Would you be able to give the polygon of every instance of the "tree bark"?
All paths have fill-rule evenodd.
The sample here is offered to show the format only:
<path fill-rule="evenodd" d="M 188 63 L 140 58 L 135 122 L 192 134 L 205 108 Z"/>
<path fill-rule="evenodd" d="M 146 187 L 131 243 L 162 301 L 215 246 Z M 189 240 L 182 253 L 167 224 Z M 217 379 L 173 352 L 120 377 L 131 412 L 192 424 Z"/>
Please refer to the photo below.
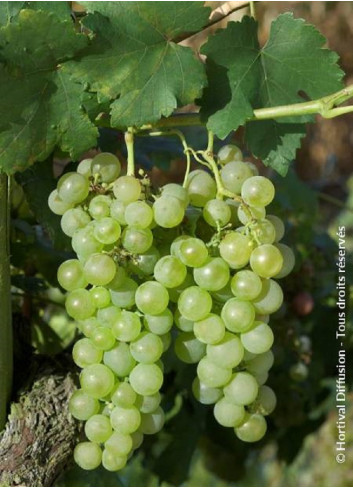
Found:
<path fill-rule="evenodd" d="M 71 394 L 75 388 L 75 377 L 73 373 L 68 371 L 67 365 L 70 361 L 65 358 L 66 366 L 52 358 L 34 368 L 35 372 L 29 385 L 20 393 L 18 401 L 11 406 L 11 412 L 4 431 L 0 437 L 0 486 L 15 486 L 40 487 L 51 486 L 71 459 L 73 449 L 78 440 L 80 428 L 79 424 L 73 419 L 68 410 L 68 402 Z"/>

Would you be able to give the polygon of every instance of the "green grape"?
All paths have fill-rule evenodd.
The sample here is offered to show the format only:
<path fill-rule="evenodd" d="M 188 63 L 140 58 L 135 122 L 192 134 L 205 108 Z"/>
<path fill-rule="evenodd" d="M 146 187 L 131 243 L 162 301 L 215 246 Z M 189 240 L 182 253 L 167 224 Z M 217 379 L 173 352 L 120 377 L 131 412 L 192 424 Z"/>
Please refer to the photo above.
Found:
<path fill-rule="evenodd" d="M 122 378 L 127 377 L 134 367 L 136 363 L 130 352 L 129 345 L 122 342 L 117 344 L 114 348 L 104 353 L 103 360 L 104 364 L 108 366 L 116 375 Z"/>
<path fill-rule="evenodd" d="M 159 406 L 154 412 L 150 413 L 142 414 L 141 419 L 141 424 L 140 429 L 142 433 L 150 435 L 158 433 L 163 428 L 165 420 L 165 415 L 163 409 Z"/>
<path fill-rule="evenodd" d="M 271 181 L 265 177 L 261 176 L 253 176 L 247 179 L 243 184 L 241 190 L 241 194 L 243 199 L 248 205 L 256 207 L 264 207 L 271 203 L 273 199 L 275 194 L 275 190 L 273 185 Z"/>
<path fill-rule="evenodd" d="M 238 232 L 233 231 L 226 234 L 222 240 L 219 246 L 220 255 L 228 264 L 232 268 L 236 269 L 244 267 L 248 262 L 250 258 L 253 248 L 252 239 L 248 236 L 243 235 Z"/>
<path fill-rule="evenodd" d="M 105 447 L 115 454 L 116 456 L 120 457 L 127 456 L 130 452 L 133 447 L 133 440 L 131 434 L 125 434 L 115 431 L 108 439 L 105 443 Z"/>
<path fill-rule="evenodd" d="M 252 252 L 250 258 L 250 265 L 253 271 L 258 275 L 263 278 L 269 278 L 273 277 L 279 273 L 283 265 L 283 258 L 281 253 L 274 245 L 270 244 L 264 244 L 255 248 Z"/>
<path fill-rule="evenodd" d="M 276 242 L 280 241 L 283 237 L 285 233 L 285 227 L 283 222 L 281 219 L 274 215 L 267 215 L 267 220 L 271 222 L 275 229 L 275 240 Z"/>
<path fill-rule="evenodd" d="M 58 215 L 62 215 L 68 210 L 73 207 L 74 204 L 63 201 L 59 196 L 57 189 L 54 189 L 50 194 L 48 198 L 48 206 L 51 211 L 55 214 Z"/>
<path fill-rule="evenodd" d="M 246 372 L 238 372 L 234 373 L 229 383 L 224 389 L 224 393 L 225 397 L 228 401 L 238 405 L 248 405 L 252 403 L 256 399 L 258 392 L 258 385 L 255 378 L 250 374 Z"/>
<path fill-rule="evenodd" d="M 189 173 L 186 186 L 191 204 L 196 207 L 203 207 L 210 200 L 215 198 L 217 190 L 216 184 L 214 180 L 211 175 L 206 172 L 202 170 L 195 170 Z"/>
<path fill-rule="evenodd" d="M 66 298 L 65 305 L 67 313 L 75 320 L 82 320 L 86 319 L 94 315 L 96 309 L 89 292 L 82 288 L 70 291 Z"/>
<path fill-rule="evenodd" d="M 206 353 L 208 358 L 215 364 L 223 368 L 227 369 L 231 369 L 239 365 L 243 358 L 244 354 L 244 349 L 242 344 L 238 336 L 227 332 L 220 341 L 216 344 L 211 344 L 207 345 Z"/>
<path fill-rule="evenodd" d="M 256 297 L 253 301 L 254 308 L 257 314 L 263 314 L 261 315 L 271 314 L 277 311 L 281 306 L 283 302 L 283 292 L 280 286 L 276 281 L 271 279 L 267 280 L 262 280 L 262 289 L 260 295 Z"/>
<path fill-rule="evenodd" d="M 264 353 L 257 355 L 253 355 L 253 358 L 246 360 L 245 363 L 246 368 L 250 373 L 254 375 L 260 372 L 266 372 L 270 370 L 274 362 L 274 356 L 271 350 L 269 350 Z"/>
<path fill-rule="evenodd" d="M 217 291 L 212 292 L 212 297 L 217 301 L 221 303 L 225 303 L 226 302 L 233 297 L 232 291 L 230 285 L 230 279 L 227 284 L 221 289 Z"/>
<path fill-rule="evenodd" d="M 116 273 L 116 265 L 113 259 L 109 255 L 102 253 L 99 253 L 89 256 L 84 266 L 84 273 L 87 281 L 93 285 L 102 286 L 107 284 L 112 281 Z"/>
<path fill-rule="evenodd" d="M 103 451 L 102 456 L 102 466 L 107 470 L 111 472 L 115 472 L 120 470 L 125 467 L 125 466 L 127 462 L 127 457 L 125 456 L 117 456 L 114 451 L 109 448 L 105 448 Z"/>
<path fill-rule="evenodd" d="M 98 220 L 94 223 L 94 237 L 100 242 L 104 244 L 112 244 L 116 242 L 120 238 L 121 232 L 121 228 L 119 223 L 114 219 L 110 217 L 105 217 Z"/>
<path fill-rule="evenodd" d="M 116 388 L 112 394 L 111 399 L 114 405 L 125 407 L 130 407 L 136 402 L 137 396 L 135 392 L 131 386 L 128 382 L 121 382 Z"/>
<path fill-rule="evenodd" d="M 98 195 L 93 197 L 89 204 L 88 210 L 90 214 L 93 219 L 101 219 L 109 216 L 110 212 L 110 208 L 112 201 L 111 197 L 104 195 Z"/>
<path fill-rule="evenodd" d="M 141 446 L 143 442 L 144 436 L 140 431 L 137 431 L 132 434 L 131 435 L 133 442 L 133 444 L 132 449 L 135 450 Z"/>
<path fill-rule="evenodd" d="M 156 264 L 154 270 L 154 275 L 155 279 L 163 285 L 168 288 L 174 288 L 180 286 L 184 281 L 186 277 L 187 271 L 186 267 L 176 256 L 168 255 L 161 258 Z"/>
<path fill-rule="evenodd" d="M 268 372 L 255 372 L 257 373 L 253 373 L 254 378 L 255 378 L 258 385 L 260 386 L 266 383 L 268 379 Z"/>
<path fill-rule="evenodd" d="M 283 258 L 283 263 L 282 267 L 280 271 L 275 277 L 277 279 L 283 278 L 290 274 L 294 267 L 295 263 L 295 256 L 291 248 L 284 244 L 280 243 L 279 243 L 275 245 L 278 250 L 279 250 Z"/>
<path fill-rule="evenodd" d="M 266 211 L 264 207 L 253 207 L 249 206 L 245 209 L 244 206 L 240 204 L 238 208 L 237 209 L 237 213 L 238 219 L 244 226 L 248 223 L 253 219 L 260 220 L 264 219 L 266 215 Z"/>
<path fill-rule="evenodd" d="M 189 333 L 183 332 L 178 335 L 175 341 L 174 345 L 174 349 L 177 357 L 184 363 L 191 364 L 199 362 L 205 354 L 206 350 L 206 345 L 201 342 L 195 337 L 193 333 Z"/>
<path fill-rule="evenodd" d="M 140 182 L 134 176 L 130 176 L 126 175 L 128 176 L 123 176 L 118 178 L 115 182 L 113 188 L 113 192 L 117 200 L 118 200 L 126 204 L 133 202 L 138 200 L 141 194 L 141 190 L 142 190 Z"/>
<path fill-rule="evenodd" d="M 160 257 L 160 252 L 155 246 L 151 246 L 144 254 L 135 255 L 133 260 L 130 264 L 131 271 L 139 275 L 143 275 L 148 276 L 153 274 L 154 268 Z"/>
<path fill-rule="evenodd" d="M 120 433 L 125 434 L 131 434 L 139 428 L 141 421 L 141 416 L 139 410 L 134 406 L 129 407 L 125 408 L 123 407 L 117 406 L 112 410 L 110 418 L 111 424 L 114 429 Z"/>
<path fill-rule="evenodd" d="M 232 225 L 232 228 L 237 227 L 239 224 L 238 214 L 239 202 L 238 202 L 233 199 L 226 199 L 225 203 L 226 202 L 231 212 L 230 224 Z"/>
<path fill-rule="evenodd" d="M 257 298 L 261 292 L 262 288 L 262 284 L 261 280 L 258 275 L 253 272 L 249 270 L 241 270 L 234 275 L 231 281 L 231 290 L 235 297 L 242 300 L 251 301 Z"/>
<path fill-rule="evenodd" d="M 169 195 L 163 195 L 154 201 L 153 207 L 154 221 L 160 226 L 164 228 L 172 228 L 178 226 L 183 220 L 185 211 L 183 202 L 177 198 Z"/>
<path fill-rule="evenodd" d="M 87 420 L 99 412 L 100 405 L 98 400 L 90 396 L 80 388 L 71 395 L 69 403 L 69 411 L 76 419 L 81 420 Z"/>
<path fill-rule="evenodd" d="M 101 449 L 98 444 L 91 442 L 82 442 L 77 444 L 74 450 L 74 460 L 78 466 L 85 470 L 93 470 L 97 468 L 100 464 L 102 459 L 102 453 Z"/>
<path fill-rule="evenodd" d="M 97 348 L 101 350 L 110 350 L 115 344 L 115 338 L 110 328 L 105 326 L 101 326 L 97 328 L 92 332 L 91 339 L 93 343 L 96 347 Z"/>
<path fill-rule="evenodd" d="M 202 342 L 208 344 L 215 344 L 222 340 L 225 334 L 225 326 L 223 321 L 218 315 L 214 314 L 208 314 L 204 319 L 195 322 L 193 331 L 197 339 Z"/>
<path fill-rule="evenodd" d="M 210 226 L 215 227 L 219 226 L 222 227 L 226 225 L 230 221 L 231 217 L 231 210 L 227 203 L 222 200 L 218 199 L 212 199 L 207 202 L 204 207 L 203 212 L 203 216 L 205 220 Z"/>
<path fill-rule="evenodd" d="M 242 161 L 231 161 L 222 168 L 220 173 L 222 182 L 224 187 L 231 192 L 236 194 L 240 194 L 242 187 L 243 183 L 248 179 L 254 175 L 251 169 L 248 164 Z"/>
<path fill-rule="evenodd" d="M 231 162 L 232 161 L 241 161 L 243 160 L 243 156 L 241 151 L 236 145 L 230 144 L 228 144 L 221 147 L 217 154 L 218 159 L 218 163 L 221 165 L 226 165 L 226 164 Z"/>
<path fill-rule="evenodd" d="M 184 281 L 179 287 L 168 289 L 169 297 L 171 302 L 177 303 L 179 299 L 180 294 L 187 288 L 194 285 L 195 283 L 193 279 L 193 276 L 189 273 L 187 273 L 187 274 Z"/>
<path fill-rule="evenodd" d="M 149 331 L 157 335 L 164 335 L 170 331 L 172 327 L 173 323 L 173 314 L 169 309 L 165 309 L 163 312 L 157 315 L 148 315 L 150 314 L 145 315 L 143 320 L 145 328 Z"/>
<path fill-rule="evenodd" d="M 110 290 L 111 300 L 114 305 L 118 307 L 124 308 L 128 308 L 132 307 L 135 303 L 135 294 L 138 286 L 136 282 L 132 279 L 128 278 L 124 282 L 121 287 L 113 289 Z"/>
<path fill-rule="evenodd" d="M 233 427 L 237 426 L 242 423 L 245 416 L 245 408 L 241 405 L 237 405 L 229 401 L 223 396 L 214 406 L 214 416 L 219 424 L 225 427 Z"/>
<path fill-rule="evenodd" d="M 80 321 L 78 326 L 80 330 L 86 337 L 90 337 L 95 329 L 100 326 L 100 324 L 96 317 L 91 317 L 84 320 Z"/>
<path fill-rule="evenodd" d="M 183 242 L 188 239 L 190 239 L 190 236 L 186 235 L 181 235 L 179 236 L 173 240 L 172 244 L 171 242 L 170 251 L 171 255 L 178 257 L 180 260 L 180 247 L 182 243 Z"/>
<path fill-rule="evenodd" d="M 77 204 L 85 200 L 88 195 L 89 191 L 89 182 L 87 178 L 82 175 L 78 173 L 73 172 L 69 172 L 60 177 L 57 185 L 58 195 L 63 201 L 72 204 Z"/>
<path fill-rule="evenodd" d="M 125 210 L 125 215 L 124 217 L 127 224 L 129 226 L 142 229 L 148 228 L 152 222 L 153 218 L 153 213 L 152 209 L 146 202 L 140 201 L 135 201 L 137 202 L 132 202 L 128 204 Z"/>
<path fill-rule="evenodd" d="M 136 403 L 135 402 L 136 407 L 140 410 L 141 413 L 153 413 L 159 407 L 161 400 L 161 395 L 158 391 L 155 394 L 147 396 L 140 396 L 142 395 L 137 396 Z"/>
<path fill-rule="evenodd" d="M 251 226 L 252 234 L 256 236 L 257 240 L 262 244 L 270 244 L 274 243 L 276 235 L 275 229 L 271 222 L 266 219 L 262 219 Z"/>
<path fill-rule="evenodd" d="M 192 391 L 195 397 L 201 404 L 208 405 L 213 404 L 219 400 L 222 396 L 222 390 L 219 388 L 213 388 L 209 387 L 204 384 L 196 377 L 192 384 Z"/>
<path fill-rule="evenodd" d="M 120 224 L 123 225 L 127 225 L 125 218 L 126 204 L 118 200 L 113 200 L 110 207 L 110 216 L 114 219 Z"/>
<path fill-rule="evenodd" d="M 103 355 L 101 351 L 99 351 L 91 340 L 86 338 L 78 340 L 75 344 L 73 348 L 72 354 L 74 362 L 80 367 L 84 368 L 92 364 L 97 364 L 101 362 Z"/>
<path fill-rule="evenodd" d="M 107 288 L 111 289 L 112 290 L 119 289 L 123 285 L 127 278 L 127 274 L 125 268 L 122 266 L 117 266 L 116 271 L 116 273 L 112 281 L 107 284 Z"/>
<path fill-rule="evenodd" d="M 130 227 L 126 227 L 122 234 L 122 243 L 125 249 L 134 254 L 138 254 L 145 253 L 152 245 L 153 241 L 153 237 L 152 233 L 150 229 L 141 229 Z"/>
<path fill-rule="evenodd" d="M 267 428 L 266 420 L 262 415 L 258 414 L 248 414 L 247 412 L 241 425 L 235 428 L 235 432 L 237 436 L 241 441 L 250 443 L 259 441 L 265 435 Z"/>
<path fill-rule="evenodd" d="M 97 310 L 97 317 L 99 324 L 99 325 L 104 326 L 111 327 L 116 318 L 119 314 L 121 310 L 117 307 L 113 305 Z"/>
<path fill-rule="evenodd" d="M 297 364 L 292 365 L 289 372 L 290 376 L 294 381 L 299 382 L 303 381 L 307 378 L 308 374 L 308 368 L 304 363 L 300 362 L 296 363 Z"/>
<path fill-rule="evenodd" d="M 212 299 L 209 293 L 203 289 L 199 287 L 195 286 L 191 286 L 184 290 L 180 295 L 178 302 L 178 307 L 181 314 L 187 319 L 194 321 L 198 321 L 203 319 L 208 315 L 212 308 Z"/>
<path fill-rule="evenodd" d="M 149 314 L 154 315 L 162 313 L 168 306 L 169 298 L 168 292 L 164 286 L 157 282 L 153 281 L 147 281 L 142 284 L 137 288 L 135 298 L 136 304 L 139 310 L 145 314 Z"/>
<path fill-rule="evenodd" d="M 115 380 L 114 375 L 111 369 L 104 365 L 100 364 L 93 364 L 83 369 L 80 376 L 80 381 L 82 389 L 89 395 L 94 398 L 100 399 L 108 395 L 113 388 Z"/>
<path fill-rule="evenodd" d="M 232 332 L 240 333 L 246 331 L 250 328 L 254 321 L 255 317 L 255 310 L 251 302 L 242 300 L 236 298 L 232 298 L 225 303 L 222 309 L 221 316 L 225 324 L 227 329 Z"/>
<path fill-rule="evenodd" d="M 197 285 L 206 290 L 211 291 L 216 291 L 220 290 L 226 286 L 229 280 L 230 276 L 229 268 L 226 262 L 220 257 L 214 258 L 209 258 L 204 265 L 200 267 L 194 268 L 193 273 L 194 279 Z"/>
<path fill-rule="evenodd" d="M 61 287 L 68 291 L 72 291 L 79 288 L 85 288 L 88 284 L 83 272 L 83 268 L 81 263 L 76 259 L 71 259 L 64 262 L 59 266 L 57 274 L 58 281 Z"/>
<path fill-rule="evenodd" d="M 89 292 L 91 296 L 94 303 L 97 308 L 104 308 L 109 306 L 110 304 L 110 294 L 108 290 L 104 287 L 100 286 L 92 288 Z"/>
<path fill-rule="evenodd" d="M 101 181 L 105 183 L 110 183 L 114 181 L 119 175 L 121 170 L 121 165 L 119 160 L 114 154 L 103 152 L 98 154 L 92 159 L 91 168 L 91 172 L 94 177 L 98 173 Z"/>
<path fill-rule="evenodd" d="M 122 310 L 116 317 L 113 322 L 111 328 L 114 335 L 119 341 L 128 342 L 135 340 L 141 332 L 141 322 L 139 317 L 136 313 L 128 311 Z"/>
<path fill-rule="evenodd" d="M 257 398 L 252 406 L 252 410 L 262 415 L 266 416 L 272 413 L 275 408 L 277 403 L 277 399 L 275 393 L 270 387 L 265 385 L 261 385 L 259 389 L 258 397 Z"/>
<path fill-rule="evenodd" d="M 189 203 L 189 196 L 187 190 L 182 186 L 178 184 L 173 183 L 169 183 L 165 185 L 161 188 L 162 197 L 163 196 L 170 196 L 178 199 L 182 202 L 184 209 L 186 209 Z"/>
<path fill-rule="evenodd" d="M 241 334 L 241 341 L 243 345 L 248 351 L 252 353 L 259 354 L 263 353 L 269 350 L 273 343 L 274 337 L 273 333 L 271 329 L 268 325 L 264 323 L 259 321 L 255 321 L 249 330 Z"/>
<path fill-rule="evenodd" d="M 181 314 L 179 310 L 177 309 L 174 314 L 174 321 L 176 325 L 181 331 L 188 332 L 193 332 L 194 322 L 187 319 L 183 316 Z"/>
<path fill-rule="evenodd" d="M 91 166 L 92 158 L 88 158 L 81 160 L 77 167 L 76 171 L 87 178 L 88 178 L 92 175 L 91 170 Z"/>
<path fill-rule="evenodd" d="M 199 361 L 197 368 L 197 374 L 201 382 L 205 384 L 206 386 L 214 388 L 215 387 L 221 387 L 227 384 L 231 378 L 232 373 L 231 369 L 227 369 L 220 367 L 214 363 L 206 356 Z"/>
<path fill-rule="evenodd" d="M 190 239 L 183 240 L 180 244 L 179 252 L 177 256 L 186 266 L 191 267 L 199 267 L 203 265 L 206 261 L 208 257 L 208 251 L 206 246 L 204 242 L 197 238 L 188 238 Z"/>
<path fill-rule="evenodd" d="M 135 392 L 143 396 L 149 396 L 153 395 L 157 393 L 161 387 L 163 383 L 163 373 L 161 369 L 158 365 L 154 364 L 137 364 L 131 372 L 129 376 L 129 381 Z"/>
<path fill-rule="evenodd" d="M 100 414 L 96 414 L 87 420 L 85 424 L 85 434 L 88 439 L 89 440 L 96 443 L 104 443 L 111 436 L 112 432 L 112 428 L 109 419 L 104 415 Z"/>
<path fill-rule="evenodd" d="M 77 207 L 77 208 L 68 209 L 62 216 L 60 225 L 62 230 L 67 236 L 72 237 L 77 230 L 85 227 L 91 220 L 89 215 L 81 208 Z"/>
<path fill-rule="evenodd" d="M 130 350 L 132 355 L 137 362 L 142 363 L 155 363 L 161 356 L 163 352 L 163 344 L 161 339 L 159 336 L 149 332 L 142 332 L 130 345 Z"/>
<path fill-rule="evenodd" d="M 102 251 L 104 245 L 97 240 L 94 236 L 94 229 L 90 226 L 85 226 L 87 227 L 77 230 L 74 234 L 72 240 L 72 247 L 75 252 L 81 257 L 86 258 L 95 253 Z"/>

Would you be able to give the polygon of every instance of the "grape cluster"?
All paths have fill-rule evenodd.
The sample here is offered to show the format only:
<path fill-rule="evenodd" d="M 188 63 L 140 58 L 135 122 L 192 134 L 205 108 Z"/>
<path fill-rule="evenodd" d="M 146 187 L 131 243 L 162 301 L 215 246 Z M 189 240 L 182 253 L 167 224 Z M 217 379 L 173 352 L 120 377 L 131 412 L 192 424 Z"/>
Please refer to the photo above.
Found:
<path fill-rule="evenodd" d="M 274 279 L 286 276 L 294 266 L 294 255 L 288 246 L 279 243 L 284 233 L 284 225 L 277 216 L 266 215 L 265 208 L 275 196 L 272 181 L 259 175 L 255 166 L 242 160 L 242 154 L 236 146 L 225 145 L 217 156 L 218 182 L 206 171 L 197 169 L 189 174 L 185 186 L 172 183 L 165 185 L 153 196 L 147 178 L 138 179 L 131 175 L 120 176 L 121 165 L 113 154 L 102 153 L 80 162 L 76 171 L 64 174 L 49 197 L 49 206 L 53 212 L 60 215 L 63 232 L 72 238 L 72 247 L 78 257 L 62 263 L 58 270 L 58 282 L 67 291 L 66 306 L 68 314 L 76 320 L 83 335 L 73 347 L 73 360 L 81 368 L 80 387 L 71 397 L 70 410 L 73 416 L 85 422 L 85 434 L 88 440 L 77 445 L 74 454 L 75 461 L 84 469 L 94 469 L 101 463 L 107 470 L 115 471 L 124 467 L 133 450 L 141 445 L 144 435 L 157 433 L 164 425 L 164 412 L 160 406 L 163 377 L 163 354 L 173 341 L 176 355 L 183 362 L 197 364 L 197 376 L 192 387 L 195 396 L 202 404 L 214 404 L 214 416 L 222 426 L 231 427 L 242 441 L 253 442 L 261 439 L 267 429 L 264 415 L 270 414 L 276 405 L 275 393 L 265 384 L 273 361 L 272 351 L 273 333 L 268 324 L 269 316 L 281 307 L 283 296 L 281 288 Z"/>

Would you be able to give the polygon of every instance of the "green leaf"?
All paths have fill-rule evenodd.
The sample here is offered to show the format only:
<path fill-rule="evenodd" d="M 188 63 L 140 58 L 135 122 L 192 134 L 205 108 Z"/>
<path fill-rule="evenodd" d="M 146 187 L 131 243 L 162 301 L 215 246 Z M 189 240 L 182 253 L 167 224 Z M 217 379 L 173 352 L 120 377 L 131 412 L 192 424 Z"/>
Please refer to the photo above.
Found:
<path fill-rule="evenodd" d="M 26 7 L 35 10 L 41 10 L 48 11 L 53 13 L 62 19 L 67 19 L 71 16 L 71 12 L 70 3 L 72 2 L 64 1 L 30 1 L 26 3 Z"/>
<path fill-rule="evenodd" d="M 53 150 L 56 145 L 60 145 L 61 149 L 69 153 L 75 160 L 85 151 L 95 145 L 98 133 L 82 107 L 83 87 L 71 78 L 65 68 L 65 62 L 80 53 L 87 43 L 86 37 L 75 32 L 71 22 L 60 21 L 51 12 L 22 10 L 16 20 L 0 30 L 0 59 L 4 63 L 0 68 L 0 90 L 7 96 L 0 99 L 0 109 L 2 116 L 0 124 L 0 168 L 9 174 L 23 170 L 37 160 L 44 160 Z"/>
<path fill-rule="evenodd" d="M 269 40 L 261 50 L 258 44 L 255 21 L 247 17 L 236 23 L 230 22 L 226 29 L 217 32 L 202 48 L 202 53 L 207 55 L 207 69 L 209 84 L 201 101 L 203 117 L 208 119 L 207 125 L 219 138 L 224 138 L 232 131 L 245 124 L 253 115 L 253 109 L 304 102 L 301 93 L 310 99 L 316 99 L 341 89 L 343 73 L 337 64 L 338 54 L 323 48 L 326 39 L 311 25 L 306 24 L 302 19 L 294 19 L 292 15 L 287 13 L 279 16 L 272 24 Z M 289 117 L 281 120 L 255 121 L 247 124 L 246 141 L 251 151 L 284 176 L 305 132 L 305 122 L 310 121 L 311 117 L 299 118 Z"/>
<path fill-rule="evenodd" d="M 2 1 L 0 4 L 0 25 L 5 25 L 11 22 L 14 17 L 16 17 L 26 2 L 20 2 L 22 1 L 17 2 L 11 1 Z"/>
<path fill-rule="evenodd" d="M 177 44 L 173 41 L 185 32 L 192 33 L 197 31 L 207 23 L 210 10 L 198 2 L 169 2 L 167 8 L 159 2 L 101 2 L 81 2 L 91 14 L 82 20 L 85 27 L 95 34 L 90 49 L 81 60 L 70 63 L 70 69 L 79 80 L 88 83 L 92 91 L 97 91 L 100 96 L 119 97 L 112 105 L 112 125 L 122 127 L 132 125 L 139 126 L 145 123 L 157 121 L 162 116 L 168 116 L 176 107 L 191 103 L 199 96 L 206 82 L 203 64 L 195 56 L 191 49 Z"/>

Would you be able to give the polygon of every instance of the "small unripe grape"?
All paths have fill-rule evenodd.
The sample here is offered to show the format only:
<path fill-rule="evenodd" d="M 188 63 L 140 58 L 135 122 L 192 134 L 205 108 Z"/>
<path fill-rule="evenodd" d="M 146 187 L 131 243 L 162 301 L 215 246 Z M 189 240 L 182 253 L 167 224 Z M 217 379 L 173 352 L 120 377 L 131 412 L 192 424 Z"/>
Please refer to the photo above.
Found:
<path fill-rule="evenodd" d="M 242 152 L 236 145 L 231 144 L 227 144 L 227 145 L 222 146 L 219 150 L 217 154 L 219 164 L 224 165 L 232 161 L 242 161 L 243 157 Z"/>
<path fill-rule="evenodd" d="M 96 308 L 91 298 L 90 292 L 83 288 L 79 288 L 70 292 L 67 296 L 65 304 L 66 309 L 68 313 L 73 319 L 78 320 L 83 320 L 93 316 Z"/>
<path fill-rule="evenodd" d="M 69 172 L 60 177 L 57 187 L 58 192 L 58 196 L 65 202 L 72 204 L 76 204 L 81 202 L 87 198 L 89 191 L 89 182 L 87 178 L 80 174 L 75 172 Z"/>
<path fill-rule="evenodd" d="M 235 428 L 235 432 L 237 436 L 241 441 L 248 442 L 255 442 L 260 440 L 265 435 L 267 428 L 266 420 L 262 415 L 258 414 L 252 414 L 246 413 L 242 424 Z"/>
<path fill-rule="evenodd" d="M 207 202 L 204 207 L 203 212 L 203 216 L 205 220 L 210 226 L 215 227 L 219 226 L 222 227 L 226 225 L 230 221 L 231 217 L 231 210 L 227 203 L 222 200 L 218 199 L 212 199 Z"/>
<path fill-rule="evenodd" d="M 69 408 L 70 412 L 76 419 L 81 420 L 87 420 L 99 412 L 100 405 L 98 400 L 90 396 L 80 388 L 74 392 L 70 398 L 69 404 Z"/>
<path fill-rule="evenodd" d="M 134 177 L 129 175 L 120 177 L 116 180 L 114 184 L 113 189 L 114 194 L 117 199 L 125 204 L 136 201 L 139 199 L 141 192 L 141 185 L 139 181 Z"/>
<path fill-rule="evenodd" d="M 121 170 L 121 166 L 118 158 L 114 154 L 103 152 L 98 154 L 92 159 L 91 168 L 91 172 L 94 177 L 97 173 L 100 177 L 100 180 L 105 183 L 109 183 L 114 181 L 119 175 Z"/>
<path fill-rule="evenodd" d="M 154 201 L 153 207 L 154 221 L 160 226 L 164 228 L 172 228 L 178 226 L 182 221 L 184 217 L 184 205 L 182 201 L 172 196 L 168 195 L 163 195 Z"/>
<path fill-rule="evenodd" d="M 242 197 L 247 204 L 251 206 L 258 207 L 264 207 L 271 203 L 273 199 L 275 194 L 275 190 L 273 185 L 271 181 L 265 177 L 261 176 L 253 176 L 245 180 L 243 184 L 241 189 L 241 193 Z"/>
<path fill-rule="evenodd" d="M 242 161 L 231 161 L 222 168 L 220 173 L 222 182 L 225 188 L 231 192 L 236 194 L 240 194 L 244 182 L 253 177 L 252 169 L 248 165 L 248 164 Z"/>
<path fill-rule="evenodd" d="M 80 381 L 82 389 L 89 395 L 95 398 L 99 399 L 105 397 L 113 389 L 114 383 L 114 375 L 112 371 L 106 366 L 101 364 L 93 364 L 82 370 L 80 377 Z"/>
<path fill-rule="evenodd" d="M 97 468 L 100 464 L 102 459 L 102 452 L 98 444 L 91 442 L 82 442 L 77 444 L 74 450 L 74 459 L 77 464 L 80 467 L 85 470 L 93 470 Z"/>
<path fill-rule="evenodd" d="M 111 436 L 112 432 L 112 428 L 109 419 L 104 415 L 100 414 L 96 414 L 87 420 L 85 426 L 85 434 L 88 439 L 93 442 L 98 443 L 102 443 L 106 441 Z"/>

